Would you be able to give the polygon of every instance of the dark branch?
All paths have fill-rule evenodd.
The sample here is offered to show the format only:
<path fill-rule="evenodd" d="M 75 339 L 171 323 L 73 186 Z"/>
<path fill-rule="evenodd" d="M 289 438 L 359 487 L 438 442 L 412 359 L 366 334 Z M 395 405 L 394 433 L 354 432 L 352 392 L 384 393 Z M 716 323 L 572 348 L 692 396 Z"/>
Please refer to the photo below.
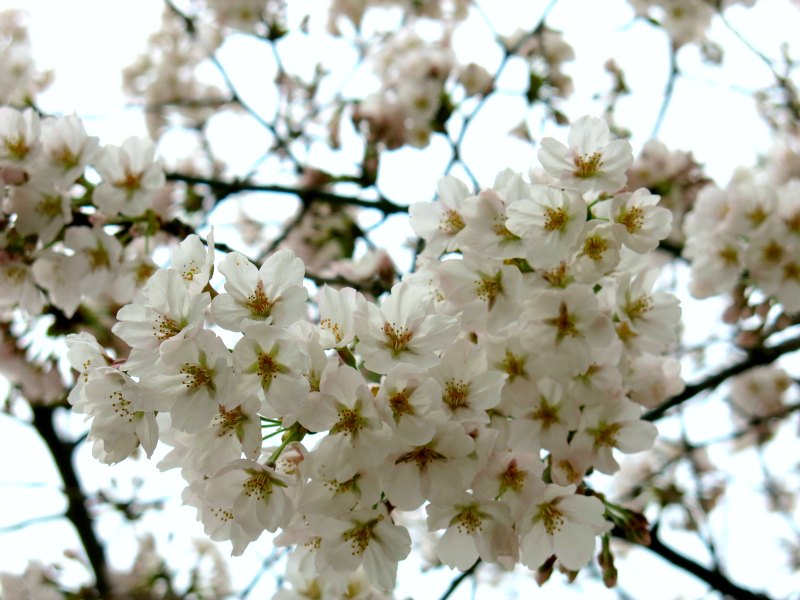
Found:
<path fill-rule="evenodd" d="M 712 390 L 730 378 L 740 374 L 754 367 L 770 364 L 783 355 L 796 351 L 800 348 L 800 336 L 785 341 L 775 346 L 756 349 L 749 352 L 745 359 L 707 377 L 698 383 L 687 385 L 683 392 L 667 400 L 655 408 L 643 414 L 642 419 L 649 421 L 654 421 L 660 418 L 669 410 L 684 403 L 704 391 Z"/>
<path fill-rule="evenodd" d="M 110 597 L 110 587 L 106 569 L 107 563 L 104 549 L 94 531 L 92 518 L 86 507 L 87 498 L 80 483 L 72 461 L 75 445 L 61 439 L 55 429 L 53 421 L 54 413 L 53 407 L 41 406 L 32 406 L 34 427 L 45 442 L 52 456 L 63 482 L 68 505 L 64 516 L 73 524 L 80 538 L 90 564 L 95 574 L 96 588 L 101 598 Z"/>
<path fill-rule="evenodd" d="M 474 574 L 477 568 L 481 563 L 480 557 L 472 566 L 453 580 L 448 588 L 440 598 L 440 600 L 445 600 L 450 597 L 463 581 Z"/>
<path fill-rule="evenodd" d="M 214 193 L 223 197 L 244 191 L 282 193 L 295 195 L 305 203 L 315 201 L 320 201 L 335 205 L 348 205 L 379 210 L 384 214 L 404 213 L 408 211 L 408 207 L 396 204 L 384 197 L 380 197 L 375 200 L 370 200 L 337 194 L 332 192 L 311 188 L 301 188 L 272 184 L 257 184 L 236 180 L 228 182 L 172 172 L 165 175 L 168 181 L 181 181 L 193 185 L 208 185 Z"/>
<path fill-rule="evenodd" d="M 739 587 L 719 571 L 710 570 L 687 557 L 664 545 L 657 536 L 657 526 L 653 526 L 650 533 L 650 544 L 640 546 L 654 553 L 673 565 L 697 577 L 728 598 L 735 600 L 769 600 L 768 596 Z M 616 529 L 611 533 L 617 537 L 627 540 L 622 532 Z"/>

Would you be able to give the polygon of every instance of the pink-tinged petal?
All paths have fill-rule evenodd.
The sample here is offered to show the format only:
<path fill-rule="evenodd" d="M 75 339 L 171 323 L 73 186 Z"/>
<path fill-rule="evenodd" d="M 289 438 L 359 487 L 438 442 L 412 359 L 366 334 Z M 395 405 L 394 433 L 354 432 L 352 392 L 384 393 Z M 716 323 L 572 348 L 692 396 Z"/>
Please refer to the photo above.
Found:
<path fill-rule="evenodd" d="M 588 116 L 584 116 L 572 123 L 570 129 L 568 136 L 568 145 L 580 155 L 593 154 L 608 144 L 609 136 L 609 128 L 607 123 L 604 119 Z"/>
<path fill-rule="evenodd" d="M 219 270 L 226 278 L 225 288 L 227 292 L 235 295 L 240 299 L 244 299 L 251 295 L 255 289 L 258 278 L 258 271 L 248 258 L 237 252 L 231 252 L 219 263 Z"/>
<path fill-rule="evenodd" d="M 639 452 L 650 449 L 654 443 L 658 432 L 656 427 L 651 423 L 643 421 L 630 421 L 623 424 L 618 434 L 618 442 L 617 446 L 623 453 L 632 453 Z"/>
<path fill-rule="evenodd" d="M 462 571 L 467 570 L 478 559 L 478 553 L 473 540 L 471 536 L 465 533 L 461 533 L 456 526 L 450 526 L 445 532 L 441 538 L 436 542 L 435 552 L 436 556 L 445 564 L 452 568 L 456 568 Z"/>
<path fill-rule="evenodd" d="M 566 520 L 554 537 L 555 554 L 562 565 L 571 570 L 578 570 L 589 562 L 594 552 L 595 544 L 595 534 L 589 526 L 577 524 Z"/>
<path fill-rule="evenodd" d="M 520 543 L 521 555 L 521 562 L 530 569 L 536 569 L 544 563 L 553 552 L 552 547 L 552 540 L 546 533 L 544 527 L 541 523 L 535 523 L 530 531 L 521 537 Z"/>
<path fill-rule="evenodd" d="M 544 138 L 541 143 L 541 146 L 537 154 L 539 160 L 545 170 L 552 176 L 557 177 L 571 173 L 574 168 L 571 151 L 563 144 L 552 138 Z"/>

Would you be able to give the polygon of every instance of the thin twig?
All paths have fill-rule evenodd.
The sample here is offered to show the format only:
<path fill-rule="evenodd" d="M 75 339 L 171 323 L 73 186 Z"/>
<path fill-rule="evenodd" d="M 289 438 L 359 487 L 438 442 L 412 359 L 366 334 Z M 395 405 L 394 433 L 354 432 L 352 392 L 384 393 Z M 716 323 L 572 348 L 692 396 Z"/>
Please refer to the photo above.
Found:
<path fill-rule="evenodd" d="M 785 354 L 797 351 L 800 347 L 800 337 L 794 337 L 774 346 L 756 349 L 749 352 L 745 359 L 711 375 L 699 382 L 691 385 L 687 385 L 683 392 L 670 398 L 655 408 L 643 414 L 642 419 L 649 421 L 654 421 L 662 417 L 670 409 L 680 405 L 705 391 L 712 390 L 732 377 L 740 374 L 754 367 L 770 364 Z"/>
<path fill-rule="evenodd" d="M 11 525 L 0 527 L 0 534 L 3 534 L 21 530 L 30 526 L 33 526 L 38 524 L 61 519 L 66 517 L 62 512 L 57 514 L 36 517 L 21 521 Z"/>
<path fill-rule="evenodd" d="M 452 580 L 448 588 L 440 598 L 440 600 L 447 600 L 455 591 L 463 581 L 474 574 L 477 568 L 481 563 L 480 557 L 471 567 Z"/>
<path fill-rule="evenodd" d="M 657 138 L 661 126 L 665 117 L 666 112 L 672 99 L 676 80 L 679 74 L 677 63 L 677 49 L 674 44 L 671 44 L 669 58 L 669 73 L 662 101 L 657 118 L 650 136 L 653 139 Z"/>

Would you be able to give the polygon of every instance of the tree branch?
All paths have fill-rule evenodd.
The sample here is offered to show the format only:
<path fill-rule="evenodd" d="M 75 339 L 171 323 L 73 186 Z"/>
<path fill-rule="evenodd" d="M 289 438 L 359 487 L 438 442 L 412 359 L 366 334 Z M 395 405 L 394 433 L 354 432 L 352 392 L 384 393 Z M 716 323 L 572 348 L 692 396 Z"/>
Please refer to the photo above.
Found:
<path fill-rule="evenodd" d="M 174 172 L 166 173 L 167 181 L 181 181 L 193 185 L 206 185 L 223 197 L 244 191 L 282 193 L 291 194 L 298 197 L 304 202 L 320 201 L 335 205 L 348 205 L 379 210 L 385 215 L 399 213 L 404 213 L 408 211 L 408 207 L 396 204 L 382 196 L 374 200 L 370 200 L 349 196 L 312 188 L 302 188 L 273 184 L 256 184 L 245 181 L 232 181 L 228 182 Z"/>
<path fill-rule="evenodd" d="M 744 372 L 754 367 L 770 364 L 783 355 L 796 351 L 800 348 L 800 337 L 795 337 L 774 346 L 755 349 L 749 352 L 745 359 L 711 375 L 699 382 L 691 385 L 687 385 L 683 392 L 670 398 L 658 406 L 643 414 L 642 419 L 649 421 L 654 421 L 662 417 L 669 410 L 684 403 L 702 392 L 714 389 L 728 379 Z"/>
<path fill-rule="evenodd" d="M 640 546 L 647 549 L 673 565 L 695 576 L 706 583 L 712 588 L 718 591 L 726 597 L 735 600 L 769 600 L 768 596 L 740 587 L 731 581 L 719 571 L 710 570 L 687 557 L 664 545 L 657 536 L 657 525 L 650 530 L 650 544 Z M 619 529 L 615 528 L 612 534 L 631 543 Z"/>
<path fill-rule="evenodd" d="M 448 588 L 440 598 L 440 600 L 447 600 L 464 580 L 473 575 L 477 568 L 481 564 L 481 560 L 479 557 L 473 565 L 454 579 L 452 581 Z"/>
<path fill-rule="evenodd" d="M 669 64 L 670 70 L 665 89 L 662 102 L 650 137 L 653 139 L 657 138 L 659 131 L 664 119 L 667 110 L 673 96 L 675 83 L 679 72 L 677 64 L 677 48 L 671 44 L 670 47 Z"/>
<path fill-rule="evenodd" d="M 55 429 L 53 421 L 54 408 L 50 406 L 32 406 L 33 416 L 33 425 L 48 447 L 63 482 L 68 505 L 64 516 L 73 524 L 79 536 L 95 576 L 95 586 L 101 598 L 108 598 L 111 590 L 106 570 L 107 564 L 104 549 L 93 529 L 93 521 L 86 507 L 86 496 L 82 488 L 72 461 L 75 445 L 61 439 Z"/>

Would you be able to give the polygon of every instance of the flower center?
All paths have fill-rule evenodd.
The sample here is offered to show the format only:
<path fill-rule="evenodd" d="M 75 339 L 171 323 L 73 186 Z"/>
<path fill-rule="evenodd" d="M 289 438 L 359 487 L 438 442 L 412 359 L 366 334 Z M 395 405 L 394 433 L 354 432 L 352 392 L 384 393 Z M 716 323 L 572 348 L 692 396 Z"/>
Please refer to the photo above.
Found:
<path fill-rule="evenodd" d="M 450 378 L 445 385 L 445 392 L 443 400 L 453 411 L 459 408 L 468 406 L 468 401 L 469 384 L 462 381 L 456 381 Z"/>
<path fill-rule="evenodd" d="M 219 408 L 219 414 L 215 416 L 213 425 L 216 427 L 217 437 L 223 437 L 232 435 L 235 433 L 240 440 L 244 436 L 241 427 L 250 420 L 240 406 L 227 411 L 221 406 Z"/>
<path fill-rule="evenodd" d="M 251 310 L 252 314 L 262 319 L 270 316 L 270 312 L 275 302 L 270 300 L 265 294 L 263 281 L 259 280 L 253 293 L 248 297 L 246 305 Z"/>
<path fill-rule="evenodd" d="M 771 240 L 762 250 L 762 255 L 765 262 L 774 263 L 780 262 L 784 253 L 783 247 L 774 240 Z"/>
<path fill-rule="evenodd" d="M 569 313 L 568 308 L 565 302 L 561 302 L 559 308 L 559 312 L 558 316 L 545 320 L 546 324 L 556 328 L 556 341 L 560 342 L 567 337 L 578 337 L 578 331 L 576 327 L 574 318 Z"/>
<path fill-rule="evenodd" d="M 374 537 L 373 528 L 377 523 L 383 520 L 383 516 L 379 515 L 376 519 L 363 523 L 357 523 L 356 526 L 346 531 L 342 535 L 344 540 L 350 542 L 351 546 L 351 554 L 354 556 L 363 554 L 370 542 Z"/>
<path fill-rule="evenodd" d="M 648 295 L 642 295 L 632 302 L 631 302 L 626 306 L 625 311 L 630 319 L 634 319 L 640 317 L 652 308 L 652 298 Z"/>
<path fill-rule="evenodd" d="M 414 414 L 414 409 L 409 400 L 410 396 L 409 392 L 405 390 L 395 392 L 389 399 L 389 404 L 396 422 L 405 414 Z"/>
<path fill-rule="evenodd" d="M 383 326 L 383 330 L 386 340 L 385 344 L 392 352 L 395 356 L 401 352 L 407 350 L 407 344 L 412 340 L 413 333 L 402 326 L 392 323 L 385 322 Z"/>
<path fill-rule="evenodd" d="M 214 389 L 213 374 L 213 370 L 204 368 L 201 365 L 185 363 L 180 370 L 180 373 L 184 375 L 183 385 L 190 390 L 195 390 L 201 387 L 206 387 L 212 390 Z"/>
<path fill-rule="evenodd" d="M 539 510 L 534 518 L 534 522 L 541 521 L 548 535 L 552 535 L 556 532 L 560 530 L 564 522 L 563 514 L 558 510 L 557 505 L 558 499 L 549 503 L 539 505 Z"/>
<path fill-rule="evenodd" d="M 602 421 L 601 421 L 596 428 L 587 430 L 594 438 L 594 444 L 595 448 L 606 447 L 616 447 L 618 443 L 617 436 L 622 426 L 620 423 L 612 423 L 608 424 Z"/>
<path fill-rule="evenodd" d="M 164 341 L 180 333 L 182 328 L 176 321 L 165 315 L 159 315 L 156 319 L 153 325 L 154 334 L 159 341 Z"/>
<path fill-rule="evenodd" d="M 536 410 L 530 414 L 530 419 L 541 422 L 541 427 L 543 430 L 547 430 L 552 426 L 561 422 L 559 415 L 559 407 L 555 404 L 550 404 L 544 396 L 540 396 L 540 401 Z"/>
<path fill-rule="evenodd" d="M 573 172 L 573 176 L 583 179 L 592 177 L 596 175 L 602 165 L 602 155 L 599 151 L 589 155 L 586 154 L 574 157 L 575 170 Z"/>
<path fill-rule="evenodd" d="M 473 506 L 464 507 L 460 513 L 451 521 L 451 525 L 455 525 L 459 533 L 466 533 L 471 535 L 478 531 L 482 531 L 482 514 L 477 510 L 477 506 L 473 505 Z"/>
<path fill-rule="evenodd" d="M 525 357 L 518 357 L 509 351 L 507 350 L 505 354 L 505 358 L 501 364 L 502 369 L 508 374 L 508 381 L 512 381 L 520 376 L 527 378 L 527 373 L 525 367 Z"/>
<path fill-rule="evenodd" d="M 62 202 L 60 197 L 54 196 L 43 196 L 41 200 L 36 207 L 36 212 L 50 220 L 54 219 L 62 214 Z"/>
<path fill-rule="evenodd" d="M 445 210 L 439 224 L 439 229 L 451 235 L 454 235 L 463 229 L 465 225 L 463 218 L 458 212 L 452 209 L 445 209 Z"/>
<path fill-rule="evenodd" d="M 320 321 L 320 327 L 329 330 L 333 336 L 336 343 L 339 344 L 343 338 L 343 334 L 340 325 L 329 318 L 325 318 Z"/>
<path fill-rule="evenodd" d="M 596 261 L 602 260 L 604 254 L 608 249 L 608 241 L 599 235 L 594 235 L 586 238 L 584 243 L 583 254 L 589 257 L 591 260 Z"/>
<path fill-rule="evenodd" d="M 489 311 L 493 308 L 496 298 L 502 291 L 502 286 L 501 282 L 502 272 L 498 272 L 493 278 L 486 278 L 475 281 L 476 293 L 479 299 L 485 302 L 487 302 Z"/>
<path fill-rule="evenodd" d="M 357 409 L 350 409 L 344 408 L 339 411 L 339 418 L 336 424 L 329 430 L 333 434 L 341 433 L 346 436 L 349 435 L 355 439 L 359 431 L 367 425 L 367 419 L 361 416 Z"/>
<path fill-rule="evenodd" d="M 563 208 L 554 209 L 549 207 L 545 209 L 544 216 L 545 218 L 544 229 L 549 232 L 554 231 L 563 231 L 569 222 L 569 216 Z"/>
<path fill-rule="evenodd" d="M 500 481 L 500 496 L 509 489 L 519 493 L 524 483 L 527 473 L 527 472 L 518 468 L 517 460 L 513 459 L 509 463 L 505 471 L 501 474 Z"/>
<path fill-rule="evenodd" d="M 427 445 L 415 448 L 415 449 L 404 454 L 395 460 L 395 464 L 415 462 L 419 470 L 424 471 L 430 463 L 436 460 L 446 460 L 445 456 L 437 452 L 431 447 Z"/>
<path fill-rule="evenodd" d="M 644 223 L 644 211 L 640 207 L 634 206 L 625 211 L 624 209 L 618 214 L 617 222 L 621 224 L 625 227 L 629 234 L 633 234 L 639 231 L 642 227 Z"/>

